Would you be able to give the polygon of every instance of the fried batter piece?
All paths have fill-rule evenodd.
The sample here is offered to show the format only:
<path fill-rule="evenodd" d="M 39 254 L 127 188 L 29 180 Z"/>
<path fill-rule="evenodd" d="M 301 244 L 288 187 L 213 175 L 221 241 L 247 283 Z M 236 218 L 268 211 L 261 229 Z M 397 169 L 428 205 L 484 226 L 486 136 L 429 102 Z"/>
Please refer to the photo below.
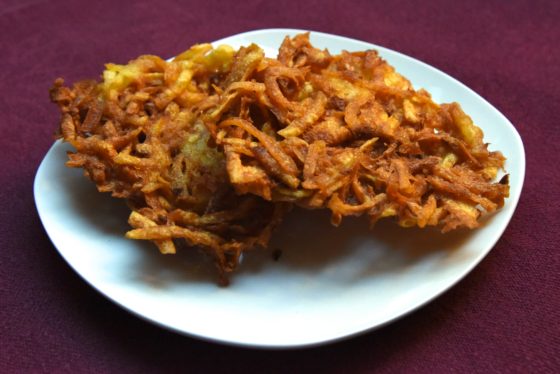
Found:
<path fill-rule="evenodd" d="M 224 154 L 211 145 L 210 135 L 197 113 L 215 105 L 215 82 L 236 79 L 229 73 L 235 53 L 230 47 L 222 46 L 214 49 L 208 44 L 194 46 L 168 63 L 157 56 L 142 56 L 126 65 L 107 64 L 101 82 L 81 81 L 68 88 L 59 78 L 50 92 L 52 101 L 58 105 L 62 113 L 59 136 L 77 150 L 68 154 L 67 166 L 84 169 L 85 174 L 97 185 L 98 190 L 126 200 L 132 211 L 128 223 L 134 228 L 126 233 L 127 238 L 154 241 L 162 254 L 176 253 L 176 241 L 183 238 L 188 245 L 200 247 L 213 257 L 223 284 L 228 283 L 227 275 L 237 267 L 241 252 L 259 245 L 266 246 L 272 230 L 280 221 L 289 204 L 270 202 L 254 195 L 237 196 L 228 180 Z"/>
<path fill-rule="evenodd" d="M 309 209 L 326 208 L 331 209 L 333 225 L 339 225 L 343 217 L 366 215 L 372 225 L 382 217 L 394 217 L 400 226 L 437 226 L 444 232 L 463 227 L 476 228 L 482 213 L 494 211 L 502 206 L 509 192 L 507 175 L 497 183 L 493 182 L 506 160 L 500 152 L 490 152 L 483 140 L 483 133 L 457 103 L 437 105 L 426 90 L 413 90 L 412 84 L 372 50 L 331 55 L 328 51 L 315 48 L 309 43 L 309 34 L 302 34 L 293 38 L 285 37 L 277 59 L 265 58 L 261 49 L 255 45 L 242 49 L 234 59 L 231 76 L 236 78 L 223 81 L 214 106 L 205 109 L 203 120 L 225 155 L 229 179 L 239 194 L 252 194 L 274 202 L 286 201 Z"/>
<path fill-rule="evenodd" d="M 67 166 L 83 169 L 99 190 L 126 200 L 131 209 L 129 224 L 133 227 L 125 237 L 155 242 L 161 253 L 175 253 L 179 241 L 201 248 L 214 259 L 222 284 L 228 284 L 227 276 L 238 264 L 241 253 L 256 246 L 266 246 L 272 231 L 293 204 L 309 209 L 330 209 L 333 225 L 339 225 L 345 216 L 367 216 L 372 225 L 381 218 L 392 217 L 403 227 L 437 226 L 444 232 L 463 227 L 476 228 L 482 215 L 502 207 L 509 191 L 507 174 L 498 182 L 494 182 L 505 161 L 501 152 L 490 152 L 481 131 L 456 103 L 437 105 L 425 90 L 414 90 L 410 82 L 372 50 L 334 55 L 311 46 L 308 33 L 284 39 L 277 59 L 266 58 L 261 48 L 253 44 L 235 51 L 227 46 L 196 45 L 169 62 L 155 56 L 142 56 L 126 65 L 107 64 L 101 82 L 81 81 L 68 88 L 60 78 L 51 90 L 51 100 L 58 105 L 62 113 L 59 137 L 73 146 L 76 152 L 69 152 Z"/>

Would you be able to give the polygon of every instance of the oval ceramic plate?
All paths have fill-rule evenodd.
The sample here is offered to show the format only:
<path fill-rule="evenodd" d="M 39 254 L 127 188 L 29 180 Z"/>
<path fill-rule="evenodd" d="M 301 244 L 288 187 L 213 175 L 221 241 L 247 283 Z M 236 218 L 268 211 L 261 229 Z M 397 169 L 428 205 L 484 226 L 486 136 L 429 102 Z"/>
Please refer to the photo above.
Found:
<path fill-rule="evenodd" d="M 313 345 L 336 340 L 375 328 L 394 320 L 430 301 L 460 280 L 488 253 L 503 233 L 516 207 L 521 191 L 525 169 L 524 151 L 520 137 L 510 122 L 495 108 L 463 84 L 436 69 L 405 55 L 371 44 L 338 36 L 312 32 L 311 40 L 314 45 L 338 53 L 343 49 L 353 51 L 374 48 L 418 88 L 426 88 L 437 102 L 457 101 L 483 130 L 492 150 L 501 150 L 507 158 L 506 168 L 510 176 L 511 194 L 502 210 L 487 218 L 480 229 L 443 235 L 433 230 L 403 229 L 390 222 L 382 222 L 373 230 L 368 230 L 365 220 L 347 218 L 337 230 L 330 225 L 328 212 L 294 211 L 274 234 L 270 249 L 247 253 L 238 272 L 233 275 L 231 285 L 225 288 L 217 287 L 214 267 L 194 250 L 173 256 L 163 256 L 149 243 L 125 240 L 128 211 L 123 202 L 98 193 L 92 183 L 83 176 L 81 171 L 64 167 L 68 146 L 57 141 L 46 155 L 36 175 L 34 190 L 37 208 L 48 235 L 62 256 L 89 284 L 110 299 L 135 314 L 164 327 L 193 336 L 219 342 L 258 347 L 289 347 Z M 274 57 L 283 38 L 302 30 L 271 29 L 250 32 L 222 39 L 214 44 L 229 44 L 236 48 L 251 43 L 261 45 L 269 57 Z M 282 256 L 274 261 L 272 253 L 279 250 Z"/>

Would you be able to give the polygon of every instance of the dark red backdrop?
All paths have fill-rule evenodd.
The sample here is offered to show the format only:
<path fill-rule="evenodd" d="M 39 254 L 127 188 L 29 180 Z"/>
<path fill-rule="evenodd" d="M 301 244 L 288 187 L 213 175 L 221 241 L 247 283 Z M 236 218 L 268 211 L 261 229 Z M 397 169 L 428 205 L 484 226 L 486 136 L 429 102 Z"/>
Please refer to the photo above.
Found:
<path fill-rule="evenodd" d="M 403 1 L 270 1 L 249 0 L 218 3 L 214 1 L 134 1 L 21 1 L 9 0 L 0 6 L 0 114 L 0 148 L 2 152 L 0 172 L 0 372 L 149 372 L 160 371 L 211 372 L 449 372 L 551 372 L 560 370 L 559 358 L 560 258 L 558 250 L 559 225 L 560 59 L 560 3 L 555 1 L 469 1 L 459 5 L 446 1 L 407 2 Z M 180 336 L 147 323 L 118 308 L 84 283 L 57 254 L 39 222 L 32 196 L 32 183 L 38 164 L 52 143 L 52 134 L 57 124 L 57 114 L 46 93 L 54 78 L 62 75 L 69 80 L 98 76 L 105 61 L 124 62 L 142 53 L 172 56 L 195 42 L 208 41 L 248 30 L 272 27 L 293 27 L 339 34 L 379 44 L 418 58 L 454 76 L 485 97 L 511 120 L 522 136 L 528 156 L 525 186 L 518 209 L 505 233 L 492 252 L 469 276 L 440 298 L 415 313 L 385 328 L 342 342 L 317 348 L 288 351 L 265 351 L 222 346 Z"/>

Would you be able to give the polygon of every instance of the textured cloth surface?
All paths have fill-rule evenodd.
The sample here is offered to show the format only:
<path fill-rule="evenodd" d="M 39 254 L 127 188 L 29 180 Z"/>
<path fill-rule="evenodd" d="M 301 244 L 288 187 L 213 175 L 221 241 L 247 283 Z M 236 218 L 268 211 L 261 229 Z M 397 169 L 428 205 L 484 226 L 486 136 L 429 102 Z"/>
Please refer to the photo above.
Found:
<path fill-rule="evenodd" d="M 230 2 L 200 1 L 18 1 L 1 1 L 0 12 L 0 113 L 0 147 L 2 154 L 0 173 L 0 372 L 264 372 L 559 372 L 560 332 L 559 178 L 560 48 L 560 1 L 472 1 L 459 3 L 444 1 L 270 1 L 250 0 Z M 280 351 L 238 348 L 204 342 L 168 332 L 127 313 L 89 287 L 57 253 L 43 229 L 35 209 L 32 192 L 33 179 L 39 163 L 52 144 L 52 134 L 58 123 L 58 111 L 49 103 L 47 91 L 56 77 L 63 76 L 70 82 L 99 75 L 105 62 L 123 63 L 143 53 L 172 56 L 196 42 L 209 41 L 249 30 L 274 27 L 302 28 L 343 35 L 382 45 L 418 58 L 454 76 L 488 100 L 507 116 L 521 134 L 527 155 L 527 174 L 519 206 L 502 238 L 488 256 L 464 280 L 427 306 L 388 326 L 345 341 L 314 348 Z"/>

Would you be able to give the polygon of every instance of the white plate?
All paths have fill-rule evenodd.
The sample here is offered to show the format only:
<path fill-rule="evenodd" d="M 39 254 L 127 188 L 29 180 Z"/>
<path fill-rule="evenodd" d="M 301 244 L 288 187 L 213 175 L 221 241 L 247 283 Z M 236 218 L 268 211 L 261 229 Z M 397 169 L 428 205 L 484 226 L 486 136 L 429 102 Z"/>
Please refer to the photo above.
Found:
<path fill-rule="evenodd" d="M 314 45 L 331 51 L 376 49 L 418 88 L 427 88 L 437 102 L 457 101 L 482 129 L 492 150 L 501 150 L 507 158 L 506 169 L 510 174 L 511 194 L 503 208 L 487 220 L 481 229 L 443 235 L 431 230 L 403 229 L 390 222 L 382 222 L 372 231 L 367 230 L 365 220 L 347 219 L 339 229 L 331 228 L 327 212 L 298 212 L 291 214 L 276 233 L 270 250 L 248 253 L 228 288 L 216 287 L 214 270 L 209 262 L 193 251 L 171 256 L 161 256 L 151 244 L 125 239 L 128 212 L 123 202 L 98 193 L 92 183 L 82 176 L 82 171 L 65 168 L 67 144 L 55 143 L 39 166 L 34 185 L 36 205 L 45 229 L 59 252 L 76 272 L 103 295 L 135 314 L 164 327 L 193 336 L 219 342 L 262 347 L 288 347 L 313 345 L 343 338 L 381 326 L 427 303 L 463 278 L 491 249 L 503 233 L 518 203 L 525 172 L 524 150 L 520 137 L 510 122 L 495 108 L 466 86 L 436 69 L 405 55 L 371 44 L 342 37 L 313 32 L 310 39 Z M 254 42 L 263 47 L 268 55 L 274 57 L 283 38 L 302 31 L 287 29 L 269 29 L 250 32 L 222 39 L 214 44 L 226 43 L 236 47 Z M 277 261 L 272 260 L 272 249 L 282 249 L 282 257 Z"/>

